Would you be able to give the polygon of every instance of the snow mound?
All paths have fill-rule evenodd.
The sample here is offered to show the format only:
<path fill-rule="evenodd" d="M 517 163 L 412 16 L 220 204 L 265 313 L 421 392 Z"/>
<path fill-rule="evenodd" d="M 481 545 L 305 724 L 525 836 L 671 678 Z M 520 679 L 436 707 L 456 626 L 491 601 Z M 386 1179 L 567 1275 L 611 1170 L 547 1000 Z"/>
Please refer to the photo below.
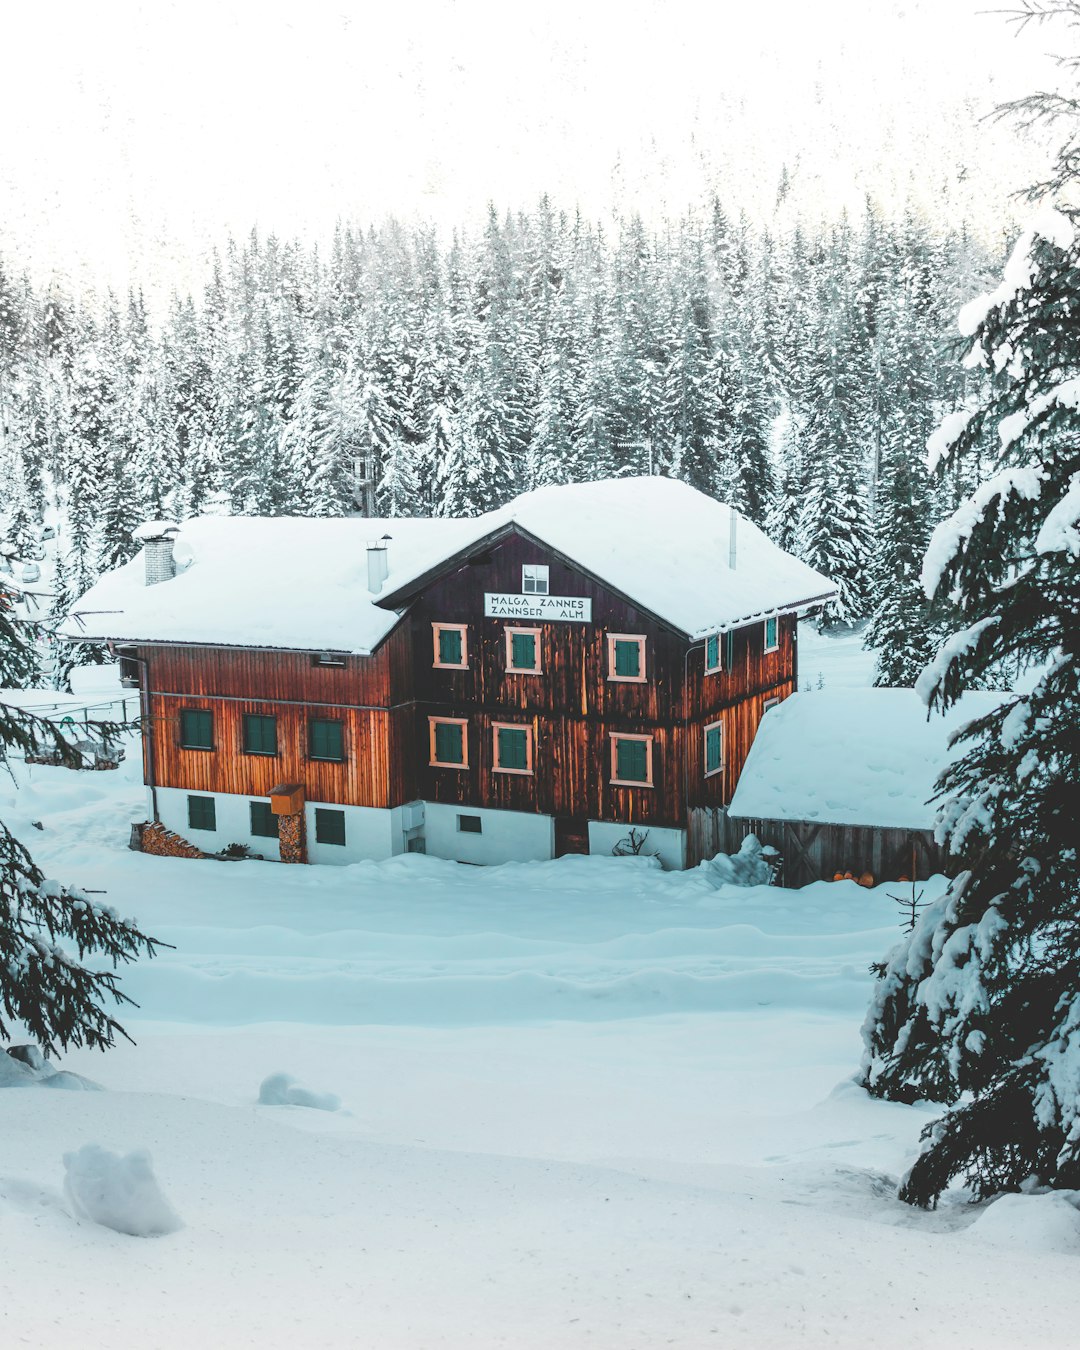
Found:
<path fill-rule="evenodd" d="M 967 1230 L 971 1238 L 986 1244 L 1032 1253 L 1080 1254 L 1080 1212 L 1071 1198 L 1078 1194 L 1057 1192 L 1037 1195 L 1007 1194 L 992 1202 Z"/>
<path fill-rule="evenodd" d="M 319 1093 L 295 1085 L 295 1080 L 291 1075 L 284 1073 L 276 1073 L 265 1078 L 259 1088 L 259 1104 L 275 1106 L 291 1105 L 326 1111 L 337 1111 L 341 1104 L 340 1098 L 330 1093 Z"/>
<path fill-rule="evenodd" d="M 138 1149 L 123 1157 L 96 1145 L 87 1145 L 76 1152 L 64 1155 L 65 1175 L 64 1192 L 76 1216 L 124 1234 L 141 1237 L 159 1236 L 174 1232 L 182 1226 L 182 1222 L 162 1193 L 154 1173 L 149 1152 Z"/>
<path fill-rule="evenodd" d="M 22 1045 L 9 1047 L 5 1053 L 0 1055 L 0 1089 L 37 1086 L 60 1090 L 87 1091 L 101 1091 L 100 1085 L 78 1074 L 65 1070 L 58 1070 L 46 1060 L 37 1046 Z"/>
<path fill-rule="evenodd" d="M 773 869 L 770 865 L 770 859 L 776 859 L 778 855 L 775 849 L 763 847 L 755 835 L 751 833 L 745 837 L 737 853 L 731 854 L 718 854 L 700 865 L 718 885 L 755 886 L 770 884 L 773 878 Z"/>

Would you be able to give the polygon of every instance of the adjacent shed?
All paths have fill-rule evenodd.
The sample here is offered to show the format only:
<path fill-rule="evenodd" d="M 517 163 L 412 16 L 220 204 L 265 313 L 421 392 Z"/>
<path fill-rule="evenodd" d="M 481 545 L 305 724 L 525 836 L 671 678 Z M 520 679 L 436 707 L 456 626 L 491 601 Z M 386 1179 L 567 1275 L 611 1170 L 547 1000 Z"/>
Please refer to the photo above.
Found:
<path fill-rule="evenodd" d="M 913 690 L 868 688 L 808 691 L 794 695 L 765 714 L 749 754 L 722 829 L 727 852 L 751 831 L 783 854 L 785 885 L 796 887 L 840 873 L 871 874 L 877 881 L 925 877 L 943 869 L 942 851 L 933 836 L 935 807 L 930 803 L 936 780 L 953 754 L 949 739 L 963 726 L 993 710 L 1006 695 L 994 692 L 967 693 L 947 714 L 930 714 Z"/>

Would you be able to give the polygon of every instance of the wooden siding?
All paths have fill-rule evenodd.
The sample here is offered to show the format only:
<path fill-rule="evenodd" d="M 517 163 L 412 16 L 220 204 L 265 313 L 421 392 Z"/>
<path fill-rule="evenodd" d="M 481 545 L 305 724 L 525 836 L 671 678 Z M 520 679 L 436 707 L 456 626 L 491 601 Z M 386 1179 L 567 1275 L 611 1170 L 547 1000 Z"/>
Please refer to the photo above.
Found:
<path fill-rule="evenodd" d="M 930 831 L 826 824 L 821 822 L 731 818 L 725 811 L 699 808 L 690 810 L 687 849 L 689 866 L 722 852 L 736 852 L 747 835 L 754 834 L 760 842 L 776 849 L 782 858 L 781 885 L 798 888 L 815 881 L 832 880 L 835 874 L 851 872 L 856 878 L 868 872 L 877 883 L 908 877 L 920 880 L 947 869 L 948 861 Z"/>

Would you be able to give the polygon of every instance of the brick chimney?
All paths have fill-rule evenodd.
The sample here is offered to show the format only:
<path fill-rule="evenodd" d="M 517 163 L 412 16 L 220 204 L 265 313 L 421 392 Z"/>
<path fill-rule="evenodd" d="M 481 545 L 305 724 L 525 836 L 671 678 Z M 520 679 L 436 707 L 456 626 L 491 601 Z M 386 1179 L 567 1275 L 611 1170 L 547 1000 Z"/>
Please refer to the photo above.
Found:
<path fill-rule="evenodd" d="M 133 538 L 143 544 L 143 553 L 145 564 L 145 585 L 150 586 L 172 578 L 177 574 L 173 555 L 173 545 L 180 526 L 163 520 L 141 524 L 133 533 Z"/>

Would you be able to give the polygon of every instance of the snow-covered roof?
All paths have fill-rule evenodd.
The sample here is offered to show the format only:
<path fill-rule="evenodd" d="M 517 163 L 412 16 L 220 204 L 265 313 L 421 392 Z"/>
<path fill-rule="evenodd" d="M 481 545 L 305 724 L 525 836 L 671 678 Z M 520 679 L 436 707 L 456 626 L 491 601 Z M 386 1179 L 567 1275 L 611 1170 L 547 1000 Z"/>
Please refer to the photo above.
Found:
<path fill-rule="evenodd" d="M 962 726 L 992 711 L 1007 695 L 995 692 L 966 693 L 947 714 L 931 713 L 912 689 L 845 689 L 798 692 L 765 714 L 750 750 L 729 809 L 732 817 L 816 821 L 833 824 L 925 830 L 933 827 L 935 808 L 928 804 L 936 779 L 953 755 L 947 745 L 952 734 Z"/>
<path fill-rule="evenodd" d="M 661 478 L 629 478 L 538 489 L 497 510 L 474 518 L 309 518 L 201 517 L 182 524 L 173 552 L 181 570 L 176 577 L 147 587 L 141 557 L 106 575 L 77 603 L 63 630 L 68 637 L 98 640 L 182 642 L 369 654 L 389 634 L 410 591 L 451 559 L 516 525 L 678 630 L 695 638 L 765 615 L 796 610 L 835 593 L 828 579 L 780 549 L 743 516 L 736 519 L 736 567 L 729 567 L 731 509 L 678 481 Z M 389 534 L 388 575 L 378 596 L 368 590 L 366 544 Z"/>

